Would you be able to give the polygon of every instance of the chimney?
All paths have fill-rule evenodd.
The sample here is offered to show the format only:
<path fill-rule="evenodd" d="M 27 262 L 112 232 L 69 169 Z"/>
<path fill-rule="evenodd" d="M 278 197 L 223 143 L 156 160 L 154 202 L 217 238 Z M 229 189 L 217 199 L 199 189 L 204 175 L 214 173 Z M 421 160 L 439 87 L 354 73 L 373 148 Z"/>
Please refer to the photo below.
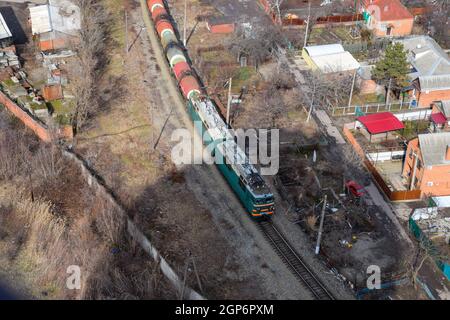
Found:
<path fill-rule="evenodd" d="M 448 161 L 450 161 L 450 145 L 447 145 L 446 150 L 445 160 Z"/>

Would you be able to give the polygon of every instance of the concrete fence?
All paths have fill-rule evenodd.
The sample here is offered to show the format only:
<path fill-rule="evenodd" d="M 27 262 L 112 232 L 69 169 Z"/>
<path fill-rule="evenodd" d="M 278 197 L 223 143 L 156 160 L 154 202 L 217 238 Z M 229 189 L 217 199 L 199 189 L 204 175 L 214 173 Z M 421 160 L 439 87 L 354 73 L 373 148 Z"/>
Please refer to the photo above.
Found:
<path fill-rule="evenodd" d="M 192 289 L 184 285 L 184 281 L 179 277 L 164 258 L 160 254 L 156 248 L 128 216 L 125 210 L 118 202 L 113 194 L 104 184 L 99 178 L 99 176 L 90 168 L 86 164 L 78 155 L 71 151 L 63 148 L 62 152 L 63 156 L 77 165 L 81 170 L 83 178 L 86 180 L 89 186 L 100 194 L 112 207 L 116 208 L 121 215 L 126 219 L 127 232 L 143 249 L 147 253 L 152 257 L 155 262 L 159 264 L 160 269 L 163 274 L 179 293 L 183 292 L 183 299 L 196 300 L 205 300 L 204 297 Z"/>
<path fill-rule="evenodd" d="M 412 110 L 400 113 L 395 113 L 394 116 L 398 118 L 398 120 L 402 121 L 421 120 L 429 120 L 432 112 L 432 110 L 430 109 L 423 108 L 421 109 Z"/>
<path fill-rule="evenodd" d="M 366 155 L 368 159 L 374 163 L 386 161 L 398 160 L 402 160 L 405 154 L 405 150 L 395 150 L 391 151 L 388 151 L 371 153 L 367 153 Z"/>

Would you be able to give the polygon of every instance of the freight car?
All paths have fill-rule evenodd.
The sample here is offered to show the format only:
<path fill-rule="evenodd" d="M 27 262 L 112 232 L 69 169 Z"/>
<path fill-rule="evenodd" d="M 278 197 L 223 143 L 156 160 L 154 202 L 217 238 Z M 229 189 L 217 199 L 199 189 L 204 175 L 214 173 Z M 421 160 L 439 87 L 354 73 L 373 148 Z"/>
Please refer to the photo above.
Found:
<path fill-rule="evenodd" d="M 147 5 L 162 47 L 183 96 L 186 100 L 187 110 L 193 121 L 198 121 L 202 123 L 201 128 L 197 128 L 209 150 L 211 150 L 219 170 L 223 175 L 249 214 L 253 217 L 270 217 L 274 212 L 274 197 L 267 185 L 254 166 L 249 163 L 247 156 L 235 142 L 235 137 L 218 112 L 215 102 L 204 93 L 200 84 L 175 33 L 174 27 L 163 0 L 147 0 Z M 210 143 L 214 145 L 212 149 Z"/>

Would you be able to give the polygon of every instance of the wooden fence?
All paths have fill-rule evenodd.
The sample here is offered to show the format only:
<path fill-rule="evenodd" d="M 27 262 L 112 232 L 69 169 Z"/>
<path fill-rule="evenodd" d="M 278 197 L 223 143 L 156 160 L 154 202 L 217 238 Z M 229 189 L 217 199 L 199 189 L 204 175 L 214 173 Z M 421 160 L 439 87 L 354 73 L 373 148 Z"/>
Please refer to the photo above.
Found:
<path fill-rule="evenodd" d="M 363 17 L 362 14 L 350 14 L 346 15 L 324 16 L 317 18 L 315 24 L 319 26 L 329 24 L 341 24 L 354 23 L 359 21 L 363 21 Z M 267 13 L 274 23 L 279 25 L 286 26 L 301 26 L 306 25 L 306 20 L 298 18 L 282 18 L 281 22 L 277 15 L 271 7 L 267 0 L 259 0 L 259 2 L 263 8 L 266 13 Z"/>
<path fill-rule="evenodd" d="M 356 152 L 361 158 L 364 164 L 371 174 L 376 183 L 390 201 L 404 201 L 419 200 L 421 197 L 421 190 L 409 190 L 401 191 L 391 190 L 382 177 L 376 168 L 366 155 L 366 154 L 347 126 L 343 126 L 343 131 L 344 135 L 353 147 Z"/>

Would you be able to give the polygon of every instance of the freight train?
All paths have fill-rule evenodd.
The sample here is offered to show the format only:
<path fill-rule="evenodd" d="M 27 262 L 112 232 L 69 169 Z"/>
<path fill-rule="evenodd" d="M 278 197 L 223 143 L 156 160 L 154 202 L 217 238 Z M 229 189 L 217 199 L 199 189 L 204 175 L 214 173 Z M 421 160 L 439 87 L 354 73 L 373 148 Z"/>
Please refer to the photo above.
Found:
<path fill-rule="evenodd" d="M 180 44 L 176 35 L 174 25 L 163 0 L 147 0 L 147 4 L 156 31 L 170 67 L 177 82 L 182 95 L 186 100 L 187 110 L 192 120 L 202 124 L 197 128 L 206 145 L 213 143 L 214 148 L 209 148 L 215 158 L 216 165 L 240 200 L 248 213 L 254 218 L 267 218 L 274 214 L 274 197 L 264 180 L 253 165 L 249 163 L 247 156 L 238 145 L 232 132 L 228 127 L 219 112 L 215 102 L 206 95 L 189 61 L 187 53 Z"/>

